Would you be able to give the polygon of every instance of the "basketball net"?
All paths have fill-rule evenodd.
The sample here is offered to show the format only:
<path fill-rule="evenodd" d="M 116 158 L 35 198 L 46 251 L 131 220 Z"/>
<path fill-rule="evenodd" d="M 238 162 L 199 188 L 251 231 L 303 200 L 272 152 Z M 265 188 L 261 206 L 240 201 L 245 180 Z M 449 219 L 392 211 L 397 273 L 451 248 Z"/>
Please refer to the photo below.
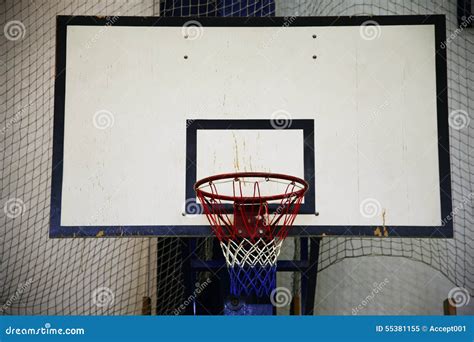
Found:
<path fill-rule="evenodd" d="M 256 294 L 259 298 L 265 295 L 269 296 L 271 292 L 276 286 L 276 266 L 283 242 L 296 217 L 308 186 L 304 180 L 291 176 L 276 174 L 247 172 L 219 175 L 203 179 L 196 183 L 195 188 L 197 196 L 215 234 L 220 242 L 230 276 L 230 291 L 232 295 L 236 296 Z M 282 192 L 275 194 L 267 194 L 277 188 Z M 224 193 L 231 190 L 233 194 Z M 271 183 L 277 183 L 273 188 Z"/>

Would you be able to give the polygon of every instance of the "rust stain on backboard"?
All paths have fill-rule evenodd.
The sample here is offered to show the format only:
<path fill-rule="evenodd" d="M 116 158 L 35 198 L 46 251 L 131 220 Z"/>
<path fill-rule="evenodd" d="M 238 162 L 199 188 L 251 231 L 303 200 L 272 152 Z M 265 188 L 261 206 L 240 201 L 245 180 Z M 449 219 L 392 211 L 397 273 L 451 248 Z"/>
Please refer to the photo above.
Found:
<path fill-rule="evenodd" d="M 380 236 L 382 236 L 381 229 L 382 228 L 378 227 L 374 230 L 374 236 L 382 237 Z"/>
<path fill-rule="evenodd" d="M 386 237 L 388 236 L 388 229 L 386 227 L 386 209 L 384 208 L 382 212 L 382 218 L 383 232 L 383 236 Z"/>
<path fill-rule="evenodd" d="M 374 231 L 374 236 L 381 237 L 388 237 L 389 235 L 387 227 L 376 227 Z"/>
<path fill-rule="evenodd" d="M 237 139 L 235 135 L 235 133 L 231 133 L 233 134 L 234 142 L 234 165 L 235 171 L 239 171 L 240 167 L 239 162 L 239 151 L 238 146 Z"/>

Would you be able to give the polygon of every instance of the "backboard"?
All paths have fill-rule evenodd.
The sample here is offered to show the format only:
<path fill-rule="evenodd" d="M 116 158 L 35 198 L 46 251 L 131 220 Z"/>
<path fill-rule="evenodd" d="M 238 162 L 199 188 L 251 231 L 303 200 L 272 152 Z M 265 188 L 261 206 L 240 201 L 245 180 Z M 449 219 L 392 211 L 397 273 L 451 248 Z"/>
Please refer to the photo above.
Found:
<path fill-rule="evenodd" d="M 230 18 L 58 17 L 51 216 L 50 237 L 92 236 L 211 236 L 211 230 L 193 189 L 195 180 L 220 173 L 258 171 L 288 174 L 305 179 L 309 187 L 290 235 L 418 236 L 452 237 L 446 63 L 446 51 L 441 47 L 445 37 L 445 16 L 388 16 L 382 17 Z"/>

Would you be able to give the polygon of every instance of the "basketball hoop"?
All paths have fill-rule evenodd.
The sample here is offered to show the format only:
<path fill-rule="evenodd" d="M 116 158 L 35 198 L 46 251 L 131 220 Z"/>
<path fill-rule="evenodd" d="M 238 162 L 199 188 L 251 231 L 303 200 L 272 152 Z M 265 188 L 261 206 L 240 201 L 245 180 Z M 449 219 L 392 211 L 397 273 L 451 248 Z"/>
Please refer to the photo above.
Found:
<path fill-rule="evenodd" d="M 219 240 L 230 275 L 231 285 L 230 291 L 232 295 L 239 296 L 243 294 L 249 295 L 253 293 L 260 297 L 264 295 L 269 295 L 276 285 L 276 263 L 284 240 L 297 215 L 308 185 L 303 179 L 287 175 L 258 172 L 242 172 L 217 175 L 202 179 L 195 184 L 194 189 L 213 230 Z"/>

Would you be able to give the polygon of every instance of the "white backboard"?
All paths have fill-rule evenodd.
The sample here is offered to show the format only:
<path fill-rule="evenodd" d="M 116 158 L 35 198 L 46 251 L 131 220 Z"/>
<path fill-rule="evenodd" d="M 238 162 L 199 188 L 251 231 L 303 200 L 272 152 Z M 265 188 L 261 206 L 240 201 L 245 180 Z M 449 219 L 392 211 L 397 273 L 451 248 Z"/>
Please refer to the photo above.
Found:
<path fill-rule="evenodd" d="M 61 78 L 64 88 L 57 87 L 55 96 L 64 96 L 56 105 L 55 140 L 55 161 L 61 160 L 61 180 L 53 179 L 53 195 L 56 235 L 90 235 L 99 231 L 108 235 L 201 235 L 209 231 L 206 215 L 193 215 L 196 204 L 192 186 L 197 179 L 219 173 L 246 171 L 264 171 L 290 174 L 307 179 L 312 190 L 306 195 L 303 213 L 296 218 L 296 234 L 321 234 L 429 236 L 431 231 L 446 228 L 443 218 L 450 203 L 450 187 L 442 182 L 449 170 L 449 155 L 439 143 L 448 143 L 446 104 L 440 104 L 440 85 L 444 81 L 440 69 L 437 22 L 403 24 L 374 18 L 375 26 L 356 24 L 350 18 L 347 25 L 323 25 L 321 18 L 307 18 L 299 25 L 298 19 L 286 26 L 283 18 L 252 25 L 242 20 L 216 25 L 209 19 L 190 26 L 183 21 L 156 20 L 145 26 L 139 18 L 100 24 L 83 17 L 63 24 L 63 46 L 65 74 Z"/>

